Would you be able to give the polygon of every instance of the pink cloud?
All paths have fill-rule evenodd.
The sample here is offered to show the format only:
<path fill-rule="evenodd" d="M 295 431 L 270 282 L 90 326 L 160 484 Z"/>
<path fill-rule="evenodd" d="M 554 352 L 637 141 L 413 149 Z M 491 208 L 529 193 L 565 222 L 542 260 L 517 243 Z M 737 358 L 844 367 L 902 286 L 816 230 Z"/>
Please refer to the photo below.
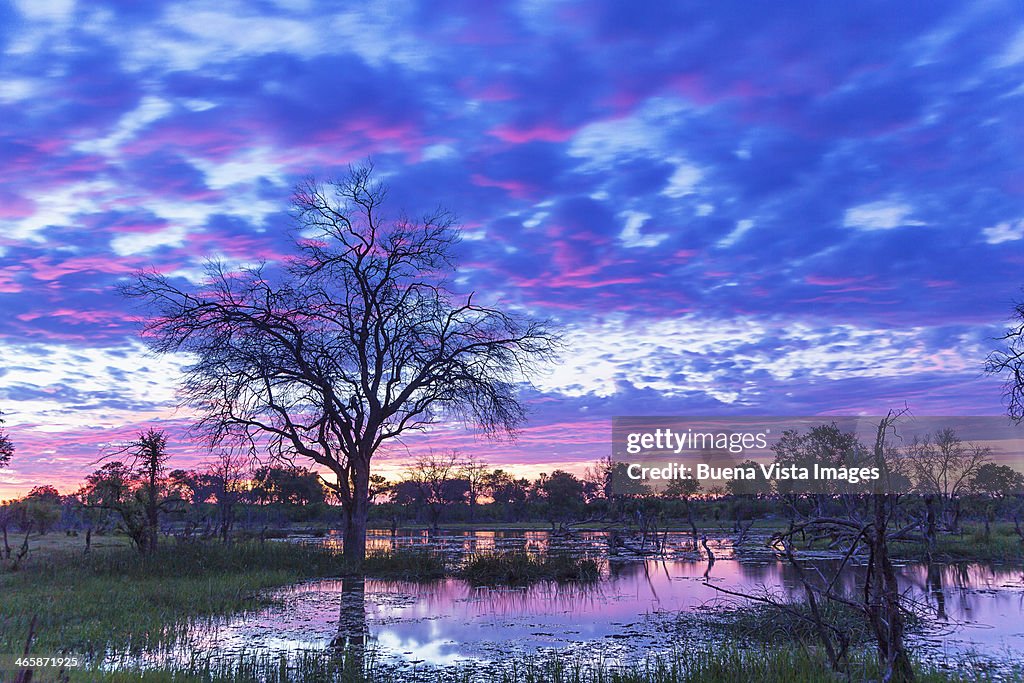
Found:
<path fill-rule="evenodd" d="M 135 321 L 137 317 L 118 311 L 78 310 L 67 308 L 62 308 L 51 311 L 43 312 L 34 311 L 17 315 L 17 319 L 27 322 L 41 318 L 66 318 L 66 324 L 78 324 L 87 323 L 92 324 L 115 323 Z"/>
<path fill-rule="evenodd" d="M 496 180 L 488 178 L 480 174 L 475 173 L 470 178 L 471 182 L 475 185 L 483 187 L 492 187 L 502 189 L 509 193 L 513 197 L 517 199 L 528 199 L 534 192 L 534 188 L 520 181 L 510 180 Z"/>
<path fill-rule="evenodd" d="M 0 219 L 18 219 L 33 215 L 36 210 L 36 204 L 31 200 L 21 196 L 7 193 L 2 193 L 0 196 Z"/>
<path fill-rule="evenodd" d="M 885 291 L 894 288 L 891 286 L 874 283 L 874 277 L 870 276 L 866 277 L 835 277 L 812 275 L 805 276 L 805 283 L 812 285 L 826 287 L 831 287 L 830 291 L 835 293 L 846 292 L 856 292 Z"/>
<path fill-rule="evenodd" d="M 15 281 L 16 274 L 24 269 L 20 266 L 11 266 L 6 268 L 0 269 L 0 293 L 18 293 L 23 291 L 23 287 Z"/>
<path fill-rule="evenodd" d="M 486 131 L 491 135 L 505 142 L 519 144 L 537 141 L 548 142 L 564 142 L 575 134 L 575 128 L 564 128 L 553 125 L 541 124 L 535 126 L 519 128 L 508 125 L 501 125 Z"/>
<path fill-rule="evenodd" d="M 138 267 L 133 263 L 127 263 L 108 257 L 91 256 L 70 258 L 57 263 L 46 257 L 37 257 L 24 262 L 30 269 L 33 277 L 38 280 L 47 281 L 53 281 L 70 274 L 86 272 L 99 272 L 113 274 L 125 274 L 135 271 Z"/>

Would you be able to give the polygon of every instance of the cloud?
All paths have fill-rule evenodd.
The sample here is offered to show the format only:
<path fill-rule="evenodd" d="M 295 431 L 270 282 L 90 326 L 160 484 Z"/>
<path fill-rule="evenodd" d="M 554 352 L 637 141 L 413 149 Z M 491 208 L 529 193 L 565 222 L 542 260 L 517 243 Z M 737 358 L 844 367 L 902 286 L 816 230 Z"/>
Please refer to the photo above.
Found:
<path fill-rule="evenodd" d="M 73 146 L 75 150 L 87 153 L 97 153 L 111 156 L 116 155 L 122 145 L 135 137 L 149 125 L 169 114 L 172 109 L 170 103 L 157 97 L 149 96 L 143 98 L 137 108 L 125 114 L 118 120 L 113 129 L 106 136 L 82 141 Z"/>
<path fill-rule="evenodd" d="M 926 225 L 921 221 L 908 218 L 914 212 L 913 207 L 903 203 L 884 200 L 860 205 L 847 209 L 844 220 L 843 226 L 867 230 L 886 230 L 900 227 Z"/>
<path fill-rule="evenodd" d="M 1010 241 L 1014 241 L 1024 239 L 1024 219 L 1019 219 L 1012 222 L 1003 222 L 993 226 L 983 229 L 982 234 L 988 244 L 999 244 Z"/>
<path fill-rule="evenodd" d="M 186 229 L 180 225 L 150 232 L 125 233 L 117 235 L 111 242 L 111 248 L 119 256 L 129 256 L 139 254 L 148 253 L 159 247 L 182 247 L 188 234 Z"/>
<path fill-rule="evenodd" d="M 289 188 L 308 173 L 329 180 L 369 156 L 391 189 L 385 219 L 424 215 L 440 205 L 456 210 L 465 229 L 451 286 L 487 302 L 561 324 L 579 349 L 528 399 L 543 407 L 526 446 L 503 445 L 488 452 L 507 463 L 580 462 L 600 451 L 595 440 L 552 445 L 576 423 L 600 428 L 614 412 L 874 410 L 905 399 L 946 411 L 999 411 L 1000 389 L 976 373 L 1020 285 L 1022 224 L 1019 129 L 1022 65 L 1019 8 L 1013 3 L 846 6 L 840 3 L 801 3 L 783 8 L 720 3 L 699 7 L 666 3 L 641 12 L 624 2 L 582 4 L 367 4 L 339 9 L 322 3 L 20 3 L 0 9 L 0 121 L 0 350 L 13 349 L 20 371 L 0 379 L 0 392 L 21 406 L 26 459 L 69 467 L 92 455 L 101 433 L 134 428 L 150 417 L 166 421 L 175 366 L 157 386 L 132 347 L 139 312 L 115 294 L 117 284 L 143 266 L 197 283 L 210 256 L 235 264 L 280 261 L 290 253 Z M 47 466 L 34 464 L 16 477 L 45 476 Z"/>

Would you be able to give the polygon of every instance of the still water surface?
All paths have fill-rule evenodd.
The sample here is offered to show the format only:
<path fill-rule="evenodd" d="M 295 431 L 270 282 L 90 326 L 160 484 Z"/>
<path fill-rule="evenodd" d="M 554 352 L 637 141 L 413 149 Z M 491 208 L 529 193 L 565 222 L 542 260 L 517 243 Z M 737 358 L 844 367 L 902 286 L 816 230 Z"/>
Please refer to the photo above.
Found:
<path fill-rule="evenodd" d="M 472 587 L 457 578 L 425 583 L 377 580 L 314 580 L 274 592 L 277 603 L 258 612 L 218 622 L 189 646 L 215 655 L 327 648 L 335 642 L 362 638 L 380 660 L 408 666 L 478 664 L 554 649 L 591 655 L 597 650 L 605 660 L 624 661 L 667 649 L 682 638 L 699 641 L 701 635 L 673 632 L 673 616 L 736 603 L 705 583 L 708 564 L 689 549 L 687 535 L 669 535 L 670 552 L 665 559 L 609 557 L 607 537 L 603 532 L 583 533 L 571 539 L 550 538 L 546 531 L 471 532 L 436 535 L 418 532 L 371 537 L 370 548 L 424 546 L 456 555 L 498 549 L 559 547 L 600 559 L 606 579 L 592 586 L 542 584 L 525 589 Z M 906 563 L 896 567 L 902 591 L 927 615 L 928 628 L 913 638 L 920 651 L 934 659 L 955 660 L 967 652 L 976 652 L 984 658 L 1006 662 L 1020 659 L 1024 648 L 1024 567 L 980 565 L 927 565 Z M 717 558 L 708 575 L 709 583 L 734 590 L 797 597 L 798 582 L 790 567 L 764 551 L 734 552 L 728 539 L 710 542 Z M 851 592 L 859 583 L 862 566 L 847 569 L 841 581 Z M 826 573 L 838 560 L 823 556 L 811 562 Z M 307 542 L 334 543 L 330 537 Z"/>

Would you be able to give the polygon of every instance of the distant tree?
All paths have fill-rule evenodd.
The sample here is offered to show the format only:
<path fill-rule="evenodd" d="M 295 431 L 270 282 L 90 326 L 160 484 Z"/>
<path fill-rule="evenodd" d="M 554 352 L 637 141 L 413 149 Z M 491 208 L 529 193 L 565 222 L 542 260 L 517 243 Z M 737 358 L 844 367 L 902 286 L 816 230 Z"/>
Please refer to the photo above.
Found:
<path fill-rule="evenodd" d="M 793 465 L 811 470 L 814 465 L 833 467 L 858 467 L 866 465 L 872 458 L 871 454 L 859 441 L 855 433 L 842 431 L 834 422 L 816 426 L 803 433 L 792 430 L 786 430 L 772 448 L 776 456 L 775 461 L 784 466 Z M 818 494 L 833 494 L 842 492 L 842 482 L 832 481 L 821 481 L 812 486 L 806 483 L 800 485 Z M 778 481 L 780 493 L 790 493 L 793 489 L 794 483 L 789 480 Z"/>
<path fill-rule="evenodd" d="M 2 417 L 3 413 L 0 411 L 0 468 L 8 466 L 14 453 L 14 445 L 3 427 L 4 421 Z"/>
<path fill-rule="evenodd" d="M 1009 466 L 988 462 L 978 467 L 971 480 L 970 487 L 973 491 L 999 498 L 1022 492 L 1024 488 L 1024 475 Z"/>
<path fill-rule="evenodd" d="M 16 503 L 9 501 L 0 502 L 0 535 L 2 535 L 3 546 L 2 550 L 4 558 L 8 560 L 11 558 L 12 550 L 9 544 L 8 530 L 11 525 L 15 524 L 19 512 Z"/>
<path fill-rule="evenodd" d="M 482 480 L 482 490 L 498 505 L 502 507 L 506 521 L 518 521 L 518 513 L 528 498 L 529 481 L 523 478 L 517 478 L 501 469 L 495 469 L 485 474 Z"/>
<path fill-rule="evenodd" d="M 566 522 L 576 515 L 583 506 L 583 482 L 571 473 L 560 470 L 556 470 L 548 476 L 542 478 L 538 487 L 544 500 L 549 520 L 553 525 L 556 521 Z"/>
<path fill-rule="evenodd" d="M 50 485 L 35 486 L 24 498 L 23 503 L 26 516 L 31 520 L 33 527 L 38 530 L 41 535 L 45 535 L 60 519 L 62 498 L 56 488 Z"/>
<path fill-rule="evenodd" d="M 51 502 L 58 503 L 61 497 L 58 490 L 53 485 L 40 485 L 32 488 L 26 496 L 26 498 L 31 498 L 47 500 Z"/>
<path fill-rule="evenodd" d="M 325 492 L 322 479 L 316 472 L 304 467 L 295 467 L 265 466 L 255 470 L 253 474 L 254 495 L 260 502 L 299 506 L 307 506 L 325 502 Z"/>
<path fill-rule="evenodd" d="M 652 495 L 653 489 L 645 480 L 629 477 L 629 465 L 623 461 L 612 464 L 605 472 L 606 484 L 601 487 L 607 497 L 612 498 L 625 498 L 646 497 Z"/>
<path fill-rule="evenodd" d="M 757 496 L 768 495 L 771 491 L 771 482 L 763 476 L 761 469 L 755 461 L 751 460 L 747 460 L 739 463 L 738 467 L 747 470 L 752 469 L 756 475 L 754 479 L 737 478 L 731 479 L 726 483 L 726 488 L 729 494 L 736 496 Z"/>
<path fill-rule="evenodd" d="M 946 428 L 922 437 L 917 437 L 904 449 L 916 491 L 924 497 L 928 518 L 926 531 L 930 544 L 934 542 L 936 517 L 942 521 L 947 530 L 956 530 L 960 512 L 959 500 L 962 495 L 968 492 L 979 468 L 989 460 L 992 449 L 975 444 L 963 442 L 953 429 Z"/>
<path fill-rule="evenodd" d="M 395 483 L 392 487 L 391 492 L 392 500 L 397 506 L 420 509 L 421 508 L 425 509 L 426 505 L 424 496 L 425 491 L 419 482 L 413 481 L 407 479 Z"/>
<path fill-rule="evenodd" d="M 464 500 L 468 487 L 452 484 L 458 477 L 462 457 L 456 450 L 446 450 L 439 452 L 432 452 L 427 455 L 419 457 L 407 473 L 407 480 L 414 483 L 417 490 L 416 500 L 425 506 L 433 528 L 437 530 L 442 512 L 447 507 Z"/>
<path fill-rule="evenodd" d="M 370 504 L 376 503 L 379 498 L 386 496 L 392 491 L 393 485 L 384 476 L 375 474 L 370 476 L 369 497 Z M 333 487 L 329 490 L 333 492 Z"/>
<path fill-rule="evenodd" d="M 999 505 L 1007 496 L 1019 494 L 1024 492 L 1024 476 L 1009 466 L 988 462 L 979 466 L 973 476 L 970 487 L 973 492 L 989 497 L 984 506 L 985 533 L 986 539 L 990 534 L 990 525 L 995 519 Z"/>
<path fill-rule="evenodd" d="M 182 289 L 174 279 L 152 272 L 140 274 L 124 293 L 148 303 L 152 313 L 143 335 L 157 353 L 189 352 L 197 360 L 187 371 L 183 389 L 184 400 L 204 415 L 199 425 L 215 444 L 231 440 L 265 449 L 282 458 L 304 457 L 332 472 L 345 515 L 344 554 L 351 560 L 362 561 L 365 554 L 371 459 L 383 443 L 447 419 L 461 420 L 489 434 L 512 433 L 525 417 L 517 393 L 534 361 L 551 355 L 557 344 L 547 325 L 451 293 L 445 279 L 454 272 L 454 247 L 459 236 L 452 213 L 439 210 L 416 222 L 401 215 L 389 221 L 384 216 L 385 187 L 374 181 L 370 165 L 350 169 L 348 177 L 327 187 L 310 180 L 298 188 L 294 196 L 297 255 L 280 268 L 260 266 L 229 273 L 223 265 L 211 265 L 205 287 Z"/>
<path fill-rule="evenodd" d="M 844 432 L 834 422 L 813 427 L 806 432 L 786 430 L 772 448 L 775 454 L 775 462 L 783 467 L 794 466 L 812 471 L 815 465 L 830 467 L 857 467 L 870 466 L 872 455 L 853 432 Z M 839 500 L 845 507 L 863 505 L 867 501 L 861 496 L 840 497 L 851 490 L 845 481 L 817 479 L 803 480 L 787 479 L 774 481 L 776 491 L 790 502 L 791 513 L 800 499 L 808 499 L 814 507 L 817 515 L 825 515 L 828 508 Z"/>
<path fill-rule="evenodd" d="M 158 542 L 158 529 L 160 506 L 160 486 L 166 460 L 169 458 L 166 450 L 167 438 L 163 431 L 151 428 L 139 434 L 137 438 L 124 446 L 120 452 L 132 455 L 137 474 L 141 481 L 144 500 L 147 531 L 149 537 L 147 545 L 149 551 L 155 550 Z"/>
<path fill-rule="evenodd" d="M 1017 423 L 1024 421 L 1024 300 L 1015 304 L 1010 326 L 997 340 L 1003 342 L 1004 346 L 992 352 L 988 357 L 985 364 L 986 373 L 1005 376 L 1004 387 L 1004 397 L 1009 417 Z"/>
<path fill-rule="evenodd" d="M 109 462 L 87 477 L 87 486 L 82 495 L 87 504 L 103 507 L 117 514 L 121 528 L 127 533 L 141 553 L 149 553 L 156 549 L 158 540 L 159 516 L 165 505 L 166 481 L 163 475 L 168 457 L 166 434 L 161 430 L 151 428 L 141 432 L 133 439 L 114 448 L 107 457 L 123 456 L 131 459 L 127 462 L 117 460 Z"/>
<path fill-rule="evenodd" d="M 109 461 L 86 477 L 86 485 L 79 494 L 84 505 L 109 511 L 115 516 L 117 528 L 125 533 L 141 553 L 149 552 L 149 536 L 143 498 L 133 469 L 121 461 Z"/>
<path fill-rule="evenodd" d="M 467 487 L 466 495 L 469 506 L 469 523 L 475 523 L 476 509 L 479 498 L 484 492 L 485 486 L 484 481 L 488 471 L 487 465 L 479 460 L 476 456 L 471 455 L 464 458 L 459 467 L 459 475 L 466 481 Z"/>
<path fill-rule="evenodd" d="M 692 500 L 697 494 L 700 488 L 699 482 L 694 479 L 677 479 L 671 480 L 662 492 L 662 496 L 668 499 L 673 499 L 682 501 L 687 521 L 691 529 L 692 548 L 697 549 L 698 537 L 698 529 L 694 518 Z"/>
<path fill-rule="evenodd" d="M 235 522 L 235 511 L 245 492 L 248 472 L 248 459 L 229 451 L 224 450 L 219 453 L 214 461 L 207 466 L 205 477 L 210 483 L 216 503 L 219 535 L 223 543 L 228 544 L 231 539 L 231 535 Z"/>

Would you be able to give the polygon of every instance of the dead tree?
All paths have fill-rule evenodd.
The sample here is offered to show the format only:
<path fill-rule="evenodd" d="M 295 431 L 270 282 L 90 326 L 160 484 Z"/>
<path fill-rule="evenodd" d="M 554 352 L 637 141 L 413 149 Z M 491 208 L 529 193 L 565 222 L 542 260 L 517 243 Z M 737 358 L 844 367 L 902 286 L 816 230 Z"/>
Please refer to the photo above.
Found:
<path fill-rule="evenodd" d="M 1008 329 L 997 340 L 1004 343 L 1004 347 L 993 351 L 988 357 L 985 364 L 985 371 L 989 373 L 1004 376 L 1004 397 L 1008 415 L 1014 421 L 1018 423 L 1024 422 L 1024 300 L 1014 305 L 1013 321 Z"/>
<path fill-rule="evenodd" d="M 891 524 L 899 497 L 879 488 L 870 494 L 860 494 L 866 504 L 849 507 L 849 516 L 835 517 L 815 516 L 792 523 L 788 529 L 772 535 L 770 543 L 794 568 L 807 600 L 808 613 L 803 613 L 771 597 L 755 596 L 726 589 L 709 582 L 709 586 L 720 592 L 769 604 L 812 625 L 834 670 L 843 672 L 848 666 L 849 635 L 823 618 L 821 607 L 822 601 L 841 604 L 862 614 L 871 627 L 885 681 L 893 683 L 913 683 L 915 676 L 904 641 L 906 608 L 902 602 L 889 552 L 889 542 L 909 539 L 914 525 L 894 530 Z M 843 548 L 842 560 L 829 576 L 813 576 L 799 557 L 798 540 L 814 542 L 829 539 L 832 548 Z M 850 564 L 852 558 L 867 553 L 867 572 L 859 595 L 843 594 L 838 587 L 841 574 Z M 905 411 L 891 412 L 878 424 L 873 452 L 874 465 L 886 476 L 886 440 Z"/>
<path fill-rule="evenodd" d="M 7 467 L 14 453 L 14 445 L 5 431 L 3 427 L 4 421 L 2 417 L 3 412 L 0 412 L 0 468 Z"/>

